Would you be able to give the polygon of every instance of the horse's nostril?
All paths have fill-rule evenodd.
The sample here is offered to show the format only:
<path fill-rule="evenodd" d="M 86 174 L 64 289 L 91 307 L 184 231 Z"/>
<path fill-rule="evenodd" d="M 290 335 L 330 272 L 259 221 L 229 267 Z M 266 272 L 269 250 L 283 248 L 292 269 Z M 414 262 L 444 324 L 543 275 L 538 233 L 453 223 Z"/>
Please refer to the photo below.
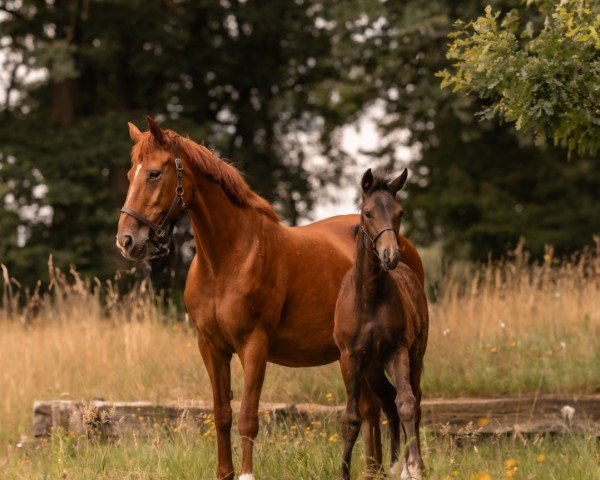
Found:
<path fill-rule="evenodd" d="M 123 248 L 124 248 L 128 250 L 132 247 L 133 243 L 133 239 L 131 235 L 124 235 L 123 237 L 122 244 Z"/>

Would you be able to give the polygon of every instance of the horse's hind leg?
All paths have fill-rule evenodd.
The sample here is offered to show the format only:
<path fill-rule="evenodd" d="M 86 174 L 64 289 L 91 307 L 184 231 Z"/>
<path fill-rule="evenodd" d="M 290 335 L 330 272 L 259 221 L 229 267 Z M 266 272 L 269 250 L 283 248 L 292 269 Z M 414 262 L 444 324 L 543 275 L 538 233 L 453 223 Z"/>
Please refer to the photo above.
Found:
<path fill-rule="evenodd" d="M 364 378 L 361 381 L 361 386 L 359 402 L 360 413 L 363 420 L 362 429 L 363 438 L 365 442 L 366 458 L 367 465 L 365 475 L 366 479 L 374 478 L 382 468 L 382 453 L 381 434 L 380 419 L 381 407 L 378 399 Z"/>
<path fill-rule="evenodd" d="M 405 433 L 408 444 L 408 449 L 405 466 L 402 471 L 401 479 L 422 480 L 423 463 L 419 449 L 416 423 L 417 417 L 417 402 L 412 390 L 410 378 L 410 362 L 408 350 L 404 347 L 401 347 L 389 362 L 389 368 L 397 390 L 396 401 L 396 405 L 402 426 Z"/>
<path fill-rule="evenodd" d="M 341 475 L 341 480 L 350 480 L 351 459 L 353 448 L 359 433 L 362 420 L 359 408 L 359 398 L 361 394 L 361 385 L 363 381 L 360 362 L 348 349 L 341 350 L 340 364 L 342 375 L 346 390 L 347 398 L 346 409 L 344 413 L 342 425 L 343 449 L 343 459 Z"/>
<path fill-rule="evenodd" d="M 397 409 L 395 404 L 396 390 L 386 377 L 383 368 L 377 367 L 372 367 L 367 370 L 365 376 L 370 387 L 377 396 L 388 421 L 389 427 L 391 448 L 390 449 L 391 454 L 392 474 L 400 473 L 398 458 L 400 443 L 400 421 Z"/>

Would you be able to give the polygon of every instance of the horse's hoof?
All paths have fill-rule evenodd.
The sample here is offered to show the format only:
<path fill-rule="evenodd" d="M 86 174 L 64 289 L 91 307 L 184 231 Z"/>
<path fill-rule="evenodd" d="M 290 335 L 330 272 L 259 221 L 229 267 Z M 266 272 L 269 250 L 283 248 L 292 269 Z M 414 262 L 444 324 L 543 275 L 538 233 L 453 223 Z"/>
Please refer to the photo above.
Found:
<path fill-rule="evenodd" d="M 255 480 L 254 477 L 253 473 L 247 473 L 240 475 L 239 480 Z"/>

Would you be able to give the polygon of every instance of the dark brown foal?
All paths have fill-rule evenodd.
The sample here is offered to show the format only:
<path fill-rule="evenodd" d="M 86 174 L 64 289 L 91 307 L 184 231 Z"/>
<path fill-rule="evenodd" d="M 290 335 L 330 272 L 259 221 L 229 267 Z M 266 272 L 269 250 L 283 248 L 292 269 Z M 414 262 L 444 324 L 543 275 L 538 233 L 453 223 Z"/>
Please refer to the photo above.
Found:
<path fill-rule="evenodd" d="M 423 463 L 420 451 L 419 433 L 421 392 L 420 383 L 428 330 L 428 308 L 423 286 L 416 275 L 400 261 L 399 232 L 403 209 L 395 197 L 406 181 L 407 171 L 392 181 L 373 175 L 370 169 L 363 176 L 361 213 L 357 236 L 357 253 L 355 266 L 347 272 L 342 282 L 335 311 L 334 338 L 341 352 L 340 364 L 347 393 L 347 405 L 343 420 L 343 439 L 344 443 L 342 479 L 349 480 L 352 451 L 362 422 L 359 404 L 362 381 L 366 380 L 379 399 L 389 423 L 391 443 L 392 472 L 399 471 L 400 423 L 408 446 L 401 475 L 402 479 L 422 479 Z M 390 400 L 389 390 L 391 386 L 386 380 L 386 371 L 396 387 L 395 402 Z"/>

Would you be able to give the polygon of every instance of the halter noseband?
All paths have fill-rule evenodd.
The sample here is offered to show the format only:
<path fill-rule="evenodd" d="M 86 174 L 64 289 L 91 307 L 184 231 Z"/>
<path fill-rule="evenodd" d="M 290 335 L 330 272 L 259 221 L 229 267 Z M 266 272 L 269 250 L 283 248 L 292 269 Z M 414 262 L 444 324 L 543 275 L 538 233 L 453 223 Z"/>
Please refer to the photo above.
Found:
<path fill-rule="evenodd" d="M 384 228 L 375 235 L 375 237 L 371 237 L 366 230 L 361 222 L 359 229 L 364 236 L 363 240 L 364 243 L 364 237 L 368 239 L 371 244 L 371 248 L 367 250 L 369 250 L 377 255 L 376 244 L 377 241 L 384 232 L 389 231 L 393 231 L 396 237 L 398 243 L 398 235 L 395 229 L 391 227 Z"/>
<path fill-rule="evenodd" d="M 176 223 L 183 215 L 186 209 L 186 205 L 183 198 L 184 191 L 183 184 L 183 163 L 179 157 L 179 149 L 177 144 L 174 144 L 173 151 L 175 159 L 176 177 L 176 188 L 174 197 L 168 210 L 166 215 L 161 223 L 157 225 L 139 213 L 125 206 L 121 207 L 121 212 L 131 216 L 143 224 L 149 227 L 154 236 L 150 235 L 150 241 L 157 250 L 151 258 L 167 255 L 169 251 L 168 245 Z M 181 204 L 181 212 L 179 216 L 175 218 L 172 217 L 178 204 Z M 168 222 L 168 228 L 165 228 Z"/>

